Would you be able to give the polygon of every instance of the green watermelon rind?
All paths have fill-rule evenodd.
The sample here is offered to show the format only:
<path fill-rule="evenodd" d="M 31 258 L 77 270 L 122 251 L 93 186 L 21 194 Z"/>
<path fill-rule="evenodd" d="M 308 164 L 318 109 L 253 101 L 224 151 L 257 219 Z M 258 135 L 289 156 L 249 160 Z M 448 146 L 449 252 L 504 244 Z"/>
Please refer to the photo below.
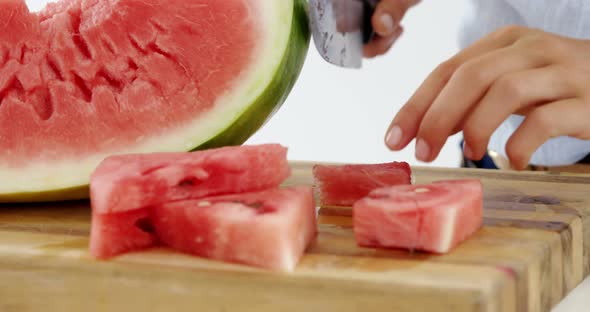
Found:
<path fill-rule="evenodd" d="M 299 77 L 306 59 L 309 48 L 310 38 L 309 22 L 307 12 L 307 0 L 293 0 L 293 15 L 290 36 L 281 63 L 276 69 L 272 79 L 258 98 L 230 125 L 218 134 L 204 143 L 189 149 L 189 151 L 196 151 L 226 146 L 235 146 L 243 144 L 267 122 L 284 103 Z M 44 191 L 12 193 L 0 194 L 0 203 L 23 203 L 46 202 L 77 200 L 84 200 L 89 198 L 89 188 L 87 184 L 74 187 Z"/>
<path fill-rule="evenodd" d="M 271 116 L 282 106 L 299 77 L 305 61 L 309 47 L 310 39 L 310 34 L 307 10 L 307 0 L 294 0 L 294 16 L 292 23 L 290 38 L 287 44 L 288 48 L 271 82 L 259 98 L 231 125 L 225 130 L 214 138 L 194 149 L 198 150 L 214 148 L 231 145 L 240 145 L 247 141 L 254 133 L 258 131 Z M 291 75 L 284 73 L 292 73 Z"/>

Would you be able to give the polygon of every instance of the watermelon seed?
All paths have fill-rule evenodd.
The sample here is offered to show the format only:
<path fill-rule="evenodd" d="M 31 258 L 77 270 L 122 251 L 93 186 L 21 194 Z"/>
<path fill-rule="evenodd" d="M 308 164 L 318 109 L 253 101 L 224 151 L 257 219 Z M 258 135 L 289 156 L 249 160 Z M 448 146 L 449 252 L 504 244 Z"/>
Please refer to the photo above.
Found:
<path fill-rule="evenodd" d="M 27 48 L 25 43 L 20 48 L 19 63 L 24 64 L 25 62 L 25 56 Z"/>
<path fill-rule="evenodd" d="M 73 72 L 72 72 L 74 79 L 74 84 L 79 90 L 85 102 L 90 103 L 92 99 L 92 91 L 86 84 L 82 77 L 80 77 L 77 73 Z"/>
<path fill-rule="evenodd" d="M 262 207 L 262 203 L 261 202 L 247 203 L 246 203 L 242 201 L 236 200 L 232 200 L 231 203 L 243 205 L 245 205 L 251 208 L 258 209 Z"/>
<path fill-rule="evenodd" d="M 415 192 L 418 193 L 426 193 L 430 192 L 430 190 L 426 188 L 419 188 L 415 189 Z"/>
<path fill-rule="evenodd" d="M 147 233 L 155 233 L 155 229 L 152 224 L 149 218 L 140 218 L 142 219 L 138 219 L 135 223 L 135 226 L 139 228 L 141 230 Z"/>
<path fill-rule="evenodd" d="M 53 72 L 58 80 L 63 81 L 64 81 L 64 77 L 63 73 L 54 57 L 50 55 L 48 55 L 46 60 L 49 67 Z"/>
<path fill-rule="evenodd" d="M 138 66 L 137 64 L 133 59 L 129 58 L 128 61 L 128 65 L 131 70 L 136 71 L 140 68 Z"/>
<path fill-rule="evenodd" d="M 141 47 L 137 40 L 130 34 L 129 33 L 128 38 L 132 47 L 138 52 L 142 55 L 147 55 L 147 53 L 144 48 Z"/>
<path fill-rule="evenodd" d="M 264 204 L 263 202 L 255 202 L 253 203 L 247 203 L 246 206 L 255 209 L 258 214 L 262 214 L 271 213 L 275 211 L 276 210 L 272 208 L 265 205 Z"/>
<path fill-rule="evenodd" d="M 165 51 L 158 45 L 154 42 L 152 42 L 146 47 L 154 53 L 159 54 L 166 58 L 171 60 L 176 63 L 176 62 L 173 57 L 169 52 Z"/>
<path fill-rule="evenodd" d="M 197 207 L 208 207 L 212 206 L 212 203 L 208 201 L 199 201 L 201 202 L 197 203 Z"/>
<path fill-rule="evenodd" d="M 178 184 L 179 187 L 190 187 L 196 185 L 198 180 L 196 178 L 192 177 L 188 177 L 180 181 Z"/>
<path fill-rule="evenodd" d="M 244 205 L 255 210 L 260 214 L 269 213 L 267 212 L 271 212 L 274 210 L 267 208 L 269 207 L 265 207 L 264 203 L 259 201 L 250 203 L 239 201 L 235 200 L 237 201 L 232 201 L 232 203 Z"/>
<path fill-rule="evenodd" d="M 81 21 L 81 12 L 75 12 L 70 15 L 71 19 L 71 26 L 73 31 L 72 36 L 72 40 L 74 44 L 75 44 L 79 51 L 84 57 L 88 59 L 92 59 L 92 57 L 88 44 L 82 36 L 80 31 Z"/>
<path fill-rule="evenodd" d="M 104 79 L 108 84 L 112 90 L 119 92 L 123 91 L 123 86 L 122 82 L 113 77 L 108 73 L 107 73 L 105 69 L 101 69 L 97 74 L 97 77 Z"/>

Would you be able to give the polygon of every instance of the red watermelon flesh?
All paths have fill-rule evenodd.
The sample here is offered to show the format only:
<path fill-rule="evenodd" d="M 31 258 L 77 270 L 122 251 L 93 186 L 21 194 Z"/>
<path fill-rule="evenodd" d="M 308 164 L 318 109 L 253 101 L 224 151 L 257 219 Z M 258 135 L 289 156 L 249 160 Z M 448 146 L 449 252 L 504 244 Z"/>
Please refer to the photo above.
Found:
<path fill-rule="evenodd" d="M 453 180 L 424 185 L 393 186 L 374 190 L 365 198 L 355 203 L 353 207 L 353 220 L 355 237 L 359 245 L 367 247 L 396 248 L 426 251 L 436 253 L 447 253 L 476 232 L 483 225 L 483 188 L 481 182 L 477 180 Z"/>
<path fill-rule="evenodd" d="M 291 174 L 287 159 L 287 148 L 277 144 L 263 144 L 265 145 L 228 147 L 190 153 L 162 153 L 112 156 L 101 163 L 91 178 L 92 227 L 90 241 L 90 253 L 99 258 L 108 258 L 129 251 L 150 247 L 157 240 L 150 230 L 149 207 L 167 202 L 215 195 L 256 191 L 277 187 Z"/>
<path fill-rule="evenodd" d="M 37 13 L 29 11 L 24 0 L 0 0 L 0 131 L 0 202 L 86 199 L 90 175 L 104 158 L 112 155 L 163 152 L 181 152 L 242 144 L 281 107 L 299 76 L 308 48 L 309 34 L 305 0 L 148 0 L 59 0 Z"/>
<path fill-rule="evenodd" d="M 201 113 L 211 109 L 217 97 L 233 87 L 240 75 L 236 70 L 245 69 L 256 56 L 256 36 L 261 26 L 256 18 L 243 18 L 253 14 L 261 2 L 237 0 L 209 1 L 154 0 L 149 1 L 113 0 L 66 0 L 50 4 L 39 14 L 29 13 L 23 0 L 9 0 L 0 3 L 0 55 L 0 125 L 8 125 L 18 121 L 14 127 L 0 127 L 0 149 L 12 151 L 0 154 L 0 162 L 18 166 L 38 157 L 40 152 L 45 161 L 68 158 L 79 159 L 100 151 L 115 151 L 147 138 L 167 131 L 166 127 L 180 127 Z M 232 43 L 232 49 L 225 48 L 228 43 Z M 27 131 L 14 131 L 18 127 Z"/>
<path fill-rule="evenodd" d="M 90 245 L 89 249 L 91 254 L 100 259 L 107 259 L 126 252 L 134 251 L 150 247 L 156 244 L 158 240 L 154 233 L 149 217 L 149 211 L 145 209 L 136 210 L 116 213 L 104 214 L 99 214 L 93 213 L 91 223 Z"/>
<path fill-rule="evenodd" d="M 179 251 L 214 260 L 243 264 L 278 271 L 293 271 L 309 244 L 316 234 L 316 211 L 312 187 L 292 187 L 290 188 L 266 190 L 261 192 L 238 194 L 194 200 L 173 202 L 155 206 L 152 211 L 153 225 L 160 240 L 167 245 Z"/>
<path fill-rule="evenodd" d="M 408 163 L 404 162 L 390 162 L 392 163 L 374 164 L 334 165 L 318 165 L 314 166 L 313 172 L 315 183 L 319 190 L 321 205 L 328 206 L 351 206 L 358 200 L 368 195 L 372 190 L 383 187 L 394 185 L 404 185 L 411 184 L 411 169 Z"/>

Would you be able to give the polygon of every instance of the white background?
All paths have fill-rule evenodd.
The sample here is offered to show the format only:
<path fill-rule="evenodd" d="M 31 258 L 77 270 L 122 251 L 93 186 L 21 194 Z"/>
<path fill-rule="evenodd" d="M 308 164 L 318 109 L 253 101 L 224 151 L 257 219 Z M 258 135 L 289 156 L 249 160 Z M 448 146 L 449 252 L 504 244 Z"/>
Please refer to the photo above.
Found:
<path fill-rule="evenodd" d="M 307 62 L 295 88 L 282 109 L 250 142 L 256 143 L 269 142 L 278 142 L 289 146 L 291 159 L 349 162 L 378 162 L 402 160 L 418 165 L 414 155 L 414 145 L 399 153 L 393 153 L 387 150 L 383 142 L 386 130 L 394 115 L 436 65 L 458 51 L 457 32 L 466 8 L 466 1 L 427 1 L 412 11 L 404 22 L 406 30 L 391 52 L 385 56 L 366 62 L 362 70 L 341 69 L 323 61 L 312 44 Z M 449 167 L 459 167 L 461 152 L 458 145 L 459 138 L 452 138 L 444 149 L 439 159 L 430 165 Z"/>
<path fill-rule="evenodd" d="M 406 32 L 387 56 L 367 62 L 362 70 L 344 70 L 325 63 L 317 53 L 312 43 L 309 56 L 299 81 L 282 109 L 248 143 L 278 142 L 290 148 L 290 160 L 301 160 L 349 162 L 379 162 L 397 160 L 407 161 L 413 165 L 427 165 L 415 161 L 413 145 L 401 152 L 393 153 L 387 150 L 383 143 L 383 137 L 391 119 L 431 70 L 442 61 L 456 53 L 458 48 L 457 35 L 464 16 L 470 12 L 466 0 L 442 1 L 424 0 L 422 4 L 413 10 L 403 22 Z M 590 304 L 590 280 L 586 282 L 556 308 L 554 312 L 584 311 Z M 458 167 L 460 162 L 459 137 L 453 137 L 448 143 L 437 160 L 429 166 Z M 31 10 L 39 10 L 48 0 L 27 0 Z"/>

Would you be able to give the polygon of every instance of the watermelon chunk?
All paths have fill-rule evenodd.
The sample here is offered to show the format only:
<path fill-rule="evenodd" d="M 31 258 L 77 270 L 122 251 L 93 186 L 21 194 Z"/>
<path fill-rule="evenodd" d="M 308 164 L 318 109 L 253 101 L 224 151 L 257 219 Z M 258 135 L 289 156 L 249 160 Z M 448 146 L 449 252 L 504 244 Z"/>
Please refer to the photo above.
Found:
<path fill-rule="evenodd" d="M 355 202 L 368 195 L 372 190 L 386 186 L 397 185 L 406 185 L 411 184 L 411 169 L 408 163 L 404 162 L 389 162 L 391 163 L 373 164 L 327 165 L 316 165 L 313 169 L 315 184 L 319 191 L 320 195 L 320 203 L 324 206 L 352 206 Z"/>
<path fill-rule="evenodd" d="M 90 175 L 104 158 L 112 155 L 163 152 L 181 152 L 242 144 L 281 106 L 299 76 L 309 45 L 309 34 L 305 0 L 191 0 L 156 0 L 144 1 L 122 0 L 63 0 L 50 4 L 39 13 L 30 13 L 24 0 L 0 1 L 0 140 L 0 202 L 60 200 L 87 198 Z"/>
<path fill-rule="evenodd" d="M 353 221 L 355 237 L 358 244 L 365 247 L 390 248 L 397 248 L 430 252 L 435 253 L 447 253 L 474 234 L 483 225 L 483 188 L 480 180 L 453 180 L 424 185 L 416 185 L 394 186 L 374 190 L 365 198 L 355 203 L 353 207 Z"/>
<path fill-rule="evenodd" d="M 150 247 L 157 239 L 150 230 L 149 207 L 168 202 L 224 194 L 258 191 L 278 187 L 290 174 L 290 169 L 287 159 L 287 148 L 277 144 L 265 144 L 253 146 L 227 147 L 189 153 L 163 153 L 113 156 L 104 160 L 91 177 L 91 195 L 92 217 L 90 248 L 92 254 L 99 258 L 107 258 L 127 251 Z"/>
<path fill-rule="evenodd" d="M 277 144 L 258 145 L 217 148 L 198 152 L 138 154 L 112 156 L 103 161 L 91 176 L 91 203 L 94 212 L 103 214 L 120 212 L 143 208 L 170 201 L 224 194 L 254 191 L 276 187 L 289 177 L 291 171 L 287 158 L 287 148 Z"/>
<path fill-rule="evenodd" d="M 152 220 L 158 237 L 167 245 L 177 250 L 210 259 L 244 264 L 279 271 L 293 271 L 309 244 L 316 234 L 316 211 L 312 187 L 292 187 L 281 189 L 275 189 L 254 193 L 235 194 L 194 200 L 173 202 L 155 206 L 152 212 Z"/>

